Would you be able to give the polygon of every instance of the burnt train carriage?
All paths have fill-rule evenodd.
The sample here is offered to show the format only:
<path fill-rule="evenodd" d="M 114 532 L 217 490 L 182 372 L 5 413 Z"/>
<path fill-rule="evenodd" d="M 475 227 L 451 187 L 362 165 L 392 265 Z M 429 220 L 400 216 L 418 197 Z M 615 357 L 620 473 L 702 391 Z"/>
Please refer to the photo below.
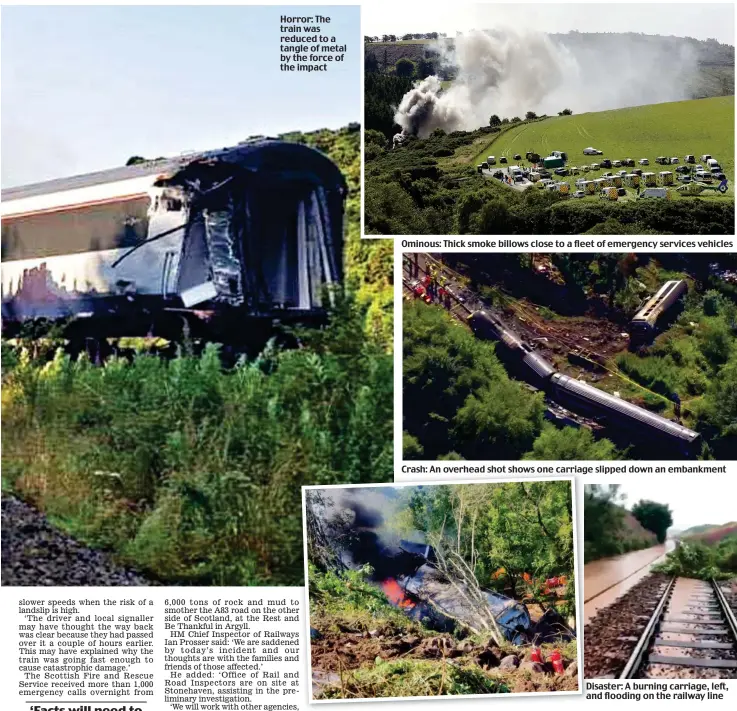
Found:
<path fill-rule="evenodd" d="M 303 145 L 262 138 L 230 148 L 157 161 L 6 190 L 2 194 L 2 309 L 4 333 L 10 334 L 31 319 L 72 322 L 83 331 L 95 330 L 102 335 L 172 335 L 184 323 L 203 326 L 206 332 L 224 329 L 226 337 L 241 338 L 260 324 L 317 318 L 325 314 L 324 295 L 342 279 L 343 217 L 346 183 L 337 166 L 320 152 Z"/>

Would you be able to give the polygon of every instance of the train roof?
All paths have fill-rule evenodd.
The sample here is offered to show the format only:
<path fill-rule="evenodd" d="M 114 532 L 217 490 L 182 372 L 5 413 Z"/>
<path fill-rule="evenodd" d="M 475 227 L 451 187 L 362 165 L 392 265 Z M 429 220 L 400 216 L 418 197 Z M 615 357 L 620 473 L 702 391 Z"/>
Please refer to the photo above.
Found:
<path fill-rule="evenodd" d="M 615 396 L 611 395 L 588 384 L 567 376 L 556 373 L 553 377 L 562 387 L 575 393 L 581 397 L 612 409 L 620 414 L 643 423 L 660 431 L 689 443 L 693 442 L 699 438 L 700 434 L 683 426 Z"/>
<path fill-rule="evenodd" d="M 653 309 L 668 297 L 675 291 L 678 291 L 678 296 L 688 289 L 685 280 L 669 280 L 651 297 L 647 301 L 644 305 L 635 315 L 631 321 L 638 321 L 647 320 Z"/>
<path fill-rule="evenodd" d="M 333 161 L 321 152 L 303 144 L 267 138 L 247 141 L 232 147 L 192 153 L 84 174 L 4 189 L 0 194 L 2 200 L 7 201 L 84 188 L 127 180 L 162 175 L 169 177 L 190 166 L 198 164 L 230 163 L 250 171 L 262 171 L 310 174 L 316 181 L 336 188 L 345 189 L 346 185 L 342 174 Z"/>

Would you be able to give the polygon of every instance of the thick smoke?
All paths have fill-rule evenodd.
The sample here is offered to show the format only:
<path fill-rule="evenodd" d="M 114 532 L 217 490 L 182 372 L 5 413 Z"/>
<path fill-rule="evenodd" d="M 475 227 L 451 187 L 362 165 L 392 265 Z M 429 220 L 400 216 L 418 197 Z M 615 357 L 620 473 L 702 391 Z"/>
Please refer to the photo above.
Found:
<path fill-rule="evenodd" d="M 455 78 L 449 88 L 442 90 L 439 76 L 432 76 L 418 82 L 401 100 L 394 118 L 404 133 L 426 137 L 437 127 L 449 132 L 456 130 L 471 130 L 487 125 L 492 114 L 502 117 L 524 117 L 526 111 L 554 115 L 566 107 L 578 113 L 690 98 L 690 87 L 697 70 L 696 53 L 686 46 L 657 41 L 648 42 L 632 35 L 567 35 L 554 37 L 538 32 L 521 33 L 511 29 L 490 31 L 474 31 L 456 38 L 453 43 L 439 44 L 432 49 L 439 55 L 440 74 L 450 71 Z"/>

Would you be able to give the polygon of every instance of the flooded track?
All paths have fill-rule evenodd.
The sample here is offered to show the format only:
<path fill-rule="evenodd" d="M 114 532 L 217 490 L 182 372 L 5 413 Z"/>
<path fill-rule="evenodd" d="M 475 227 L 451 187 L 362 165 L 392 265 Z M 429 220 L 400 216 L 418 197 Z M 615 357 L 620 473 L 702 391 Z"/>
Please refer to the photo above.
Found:
<path fill-rule="evenodd" d="M 665 544 L 609 558 L 594 561 L 584 566 L 584 604 L 583 617 L 585 626 L 599 610 L 610 605 L 648 575 L 651 566 L 661 561 L 674 545 L 668 540 Z"/>
<path fill-rule="evenodd" d="M 729 679 L 737 678 L 737 619 L 734 612 L 736 594 L 734 585 L 654 574 L 648 575 L 612 605 L 601 609 L 585 627 L 585 678 Z"/>

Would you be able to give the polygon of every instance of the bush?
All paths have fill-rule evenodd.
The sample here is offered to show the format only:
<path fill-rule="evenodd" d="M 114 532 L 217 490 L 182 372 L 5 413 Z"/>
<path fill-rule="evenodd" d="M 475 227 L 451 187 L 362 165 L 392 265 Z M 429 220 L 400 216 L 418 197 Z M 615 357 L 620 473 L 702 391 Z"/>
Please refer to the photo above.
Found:
<path fill-rule="evenodd" d="M 141 353 L 129 361 L 114 357 L 98 368 L 84 358 L 73 361 L 60 350 L 49 364 L 34 362 L 25 351 L 14 368 L 3 375 L 4 482 L 91 545 L 111 548 L 121 560 L 169 583 L 234 585 L 301 584 L 301 485 L 310 484 L 357 483 L 392 479 L 392 358 L 361 328 L 365 313 L 350 300 L 339 299 L 335 314 L 326 330 L 302 334 L 307 347 L 283 352 L 269 347 L 254 361 L 241 360 L 233 370 L 222 369 L 217 345 L 209 344 L 201 357 L 181 355 L 169 361 Z"/>

